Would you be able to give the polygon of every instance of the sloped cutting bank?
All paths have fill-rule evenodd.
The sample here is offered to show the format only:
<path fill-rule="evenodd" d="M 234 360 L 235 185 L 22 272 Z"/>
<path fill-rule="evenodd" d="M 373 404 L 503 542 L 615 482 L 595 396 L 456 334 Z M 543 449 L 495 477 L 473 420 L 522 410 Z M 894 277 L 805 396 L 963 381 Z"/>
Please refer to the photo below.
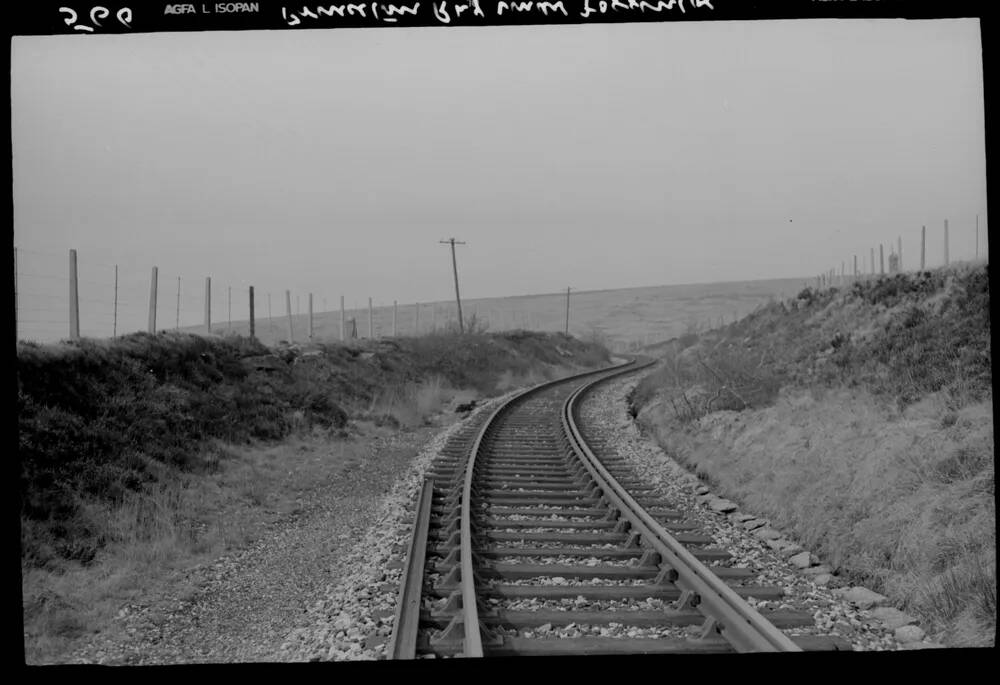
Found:
<path fill-rule="evenodd" d="M 930 636 L 949 645 L 985 645 L 993 643 L 996 610 L 994 474 L 988 265 L 966 266 L 861 282 L 845 289 L 803 290 L 796 299 L 772 304 L 730 326 L 698 336 L 685 336 L 658 348 L 661 364 L 633 392 L 632 412 L 670 455 L 710 483 L 714 492 L 740 502 L 742 508 L 795 534 L 800 544 L 816 552 L 846 582 L 866 585 L 921 619 Z"/>

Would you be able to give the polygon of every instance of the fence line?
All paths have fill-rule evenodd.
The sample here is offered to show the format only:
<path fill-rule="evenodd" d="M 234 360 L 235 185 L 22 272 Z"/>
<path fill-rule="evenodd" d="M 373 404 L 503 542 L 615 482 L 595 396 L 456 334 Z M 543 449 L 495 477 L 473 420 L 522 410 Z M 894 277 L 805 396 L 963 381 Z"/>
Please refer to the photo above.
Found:
<path fill-rule="evenodd" d="M 866 275 L 859 270 L 857 253 L 852 255 L 854 264 L 853 273 L 848 277 L 844 271 L 844 261 L 841 262 L 841 272 L 839 280 L 835 278 L 835 269 L 819 274 L 816 278 L 817 287 L 821 288 L 846 285 L 857 280 L 901 273 L 925 270 L 934 266 L 927 261 L 927 227 L 923 224 L 920 235 L 920 251 L 919 268 L 911 268 L 908 263 L 904 266 L 902 258 L 903 248 L 903 235 L 897 235 L 894 250 L 890 239 L 890 252 L 887 257 L 884 251 L 885 243 L 878 243 L 878 268 L 876 274 L 875 259 L 875 247 L 870 247 L 869 271 Z M 943 225 L 941 262 L 937 266 L 947 266 L 951 263 L 950 256 L 951 243 L 949 232 L 949 219 L 943 219 Z M 980 238 L 979 215 L 976 215 L 975 226 L 975 246 L 972 259 L 976 261 L 988 257 L 988 251 L 984 252 L 987 257 L 980 257 Z M 983 232 L 985 238 L 989 233 Z M 862 270 L 864 265 L 862 256 Z"/>
<path fill-rule="evenodd" d="M 267 296 L 267 317 L 262 316 L 260 289 L 238 279 L 224 281 L 213 291 L 212 277 L 164 271 L 156 264 L 149 271 L 92 261 L 69 249 L 69 267 L 67 271 L 66 254 L 14 247 L 16 335 L 25 339 L 51 340 L 60 338 L 111 337 L 137 331 L 155 331 L 171 328 L 206 334 L 251 334 L 267 343 L 320 341 L 424 335 L 457 327 L 458 316 L 455 302 L 400 304 L 399 300 L 378 301 L 370 297 L 365 308 L 356 297 L 348 310 L 345 296 L 340 294 L 339 311 L 328 310 L 329 292 L 296 291 L 296 314 L 291 310 L 292 289 L 286 289 L 285 325 L 275 319 L 271 295 L 279 290 L 264 291 Z M 469 302 L 469 321 L 475 328 L 496 331 L 520 329 L 568 332 L 571 324 L 577 334 L 589 331 L 587 317 L 569 313 L 578 309 L 578 294 L 567 291 L 534 297 L 546 298 L 541 312 L 537 302 L 493 304 L 490 300 Z M 815 277 L 816 287 L 823 288 L 904 272 L 952 263 L 950 222 L 944 219 L 940 253 L 927 247 L 927 225 L 921 225 L 919 258 L 902 259 L 904 234 L 888 240 L 890 254 L 886 255 L 886 242 L 878 243 L 879 257 L 876 268 L 874 245 L 870 245 L 867 271 L 862 251 L 855 252 Z M 957 254 L 982 260 L 988 257 L 988 231 L 980 232 L 979 216 Z M 724 323 L 718 312 L 712 313 L 706 326 Z M 629 332 L 630 340 L 647 340 L 650 334 Z M 225 306 L 225 326 L 212 314 Z M 204 277 L 204 293 L 191 286 Z M 306 313 L 301 313 L 301 295 L 307 295 Z M 324 310 L 317 313 L 315 296 L 319 296 Z M 612 329 L 608 335 L 614 339 L 619 331 Z M 94 275 L 104 274 L 105 280 L 95 280 Z M 915 254 L 916 247 L 908 247 L 908 254 Z"/>

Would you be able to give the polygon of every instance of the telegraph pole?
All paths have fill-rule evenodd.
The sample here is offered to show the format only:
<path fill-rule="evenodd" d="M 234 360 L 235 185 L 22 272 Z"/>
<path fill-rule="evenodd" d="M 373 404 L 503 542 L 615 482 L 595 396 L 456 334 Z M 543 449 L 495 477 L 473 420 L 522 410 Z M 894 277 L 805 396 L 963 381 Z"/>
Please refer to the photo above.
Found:
<path fill-rule="evenodd" d="M 459 290 L 457 270 L 457 263 L 455 253 L 455 245 L 457 244 L 464 245 L 465 243 L 454 238 L 449 238 L 451 239 L 438 241 L 441 243 L 451 245 L 451 249 L 455 284 L 456 297 L 458 320 L 460 329 L 460 333 L 464 333 L 464 328 Z"/>
<path fill-rule="evenodd" d="M 566 314 L 565 329 L 565 333 L 568 337 L 569 320 L 570 308 L 570 287 L 567 287 L 566 300 Z"/>

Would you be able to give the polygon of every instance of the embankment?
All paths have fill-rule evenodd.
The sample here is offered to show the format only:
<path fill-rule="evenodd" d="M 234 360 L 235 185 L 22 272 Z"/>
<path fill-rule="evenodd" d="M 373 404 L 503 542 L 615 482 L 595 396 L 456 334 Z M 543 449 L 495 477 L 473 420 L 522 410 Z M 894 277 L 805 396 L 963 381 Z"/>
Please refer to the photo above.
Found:
<path fill-rule="evenodd" d="M 710 482 L 720 494 L 740 501 L 747 510 L 771 519 L 835 566 L 842 582 L 861 583 L 883 593 L 921 620 L 928 632 L 947 645 L 993 645 L 996 614 L 995 509 L 988 265 L 966 266 L 884 278 L 841 289 L 804 290 L 792 301 L 776 302 L 725 328 L 673 340 L 655 349 L 662 363 L 636 389 L 631 400 L 640 422 L 672 456 Z"/>
<path fill-rule="evenodd" d="M 232 454 L 228 446 L 279 440 L 294 433 L 323 432 L 341 436 L 349 418 L 366 419 L 390 428 L 420 425 L 460 390 L 465 398 L 497 394 L 523 382 L 549 377 L 570 369 L 599 366 L 609 360 L 605 348 L 558 334 L 512 332 L 501 334 L 443 334 L 384 341 L 286 347 L 272 350 L 246 338 L 206 338 L 183 333 L 137 334 L 110 341 L 83 340 L 77 343 L 53 345 L 19 344 L 17 361 L 22 554 L 25 567 L 55 569 L 68 562 L 87 564 L 115 537 L 107 513 L 137 492 L 148 491 L 180 474 L 215 473 Z"/>

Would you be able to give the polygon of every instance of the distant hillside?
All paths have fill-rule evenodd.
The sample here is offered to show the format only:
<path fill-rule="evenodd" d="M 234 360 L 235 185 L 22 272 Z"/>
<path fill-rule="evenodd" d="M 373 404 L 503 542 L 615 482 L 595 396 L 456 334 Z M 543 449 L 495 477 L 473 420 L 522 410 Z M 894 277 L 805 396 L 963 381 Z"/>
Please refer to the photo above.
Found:
<path fill-rule="evenodd" d="M 690 330 L 703 330 L 732 322 L 774 299 L 792 296 L 803 287 L 804 278 L 642 287 L 595 291 L 572 291 L 570 297 L 569 333 L 581 337 L 597 337 L 618 350 L 678 336 Z M 512 297 L 463 299 L 463 314 L 467 324 L 474 316 L 475 324 L 494 332 L 522 329 L 561 333 L 566 327 L 566 293 L 562 292 Z M 396 309 L 396 331 L 400 338 L 439 330 L 458 322 L 454 301 L 420 303 L 419 310 L 414 303 L 400 303 Z M 273 318 L 262 316 L 259 304 L 255 334 L 267 345 L 288 339 L 288 317 L 275 309 Z M 340 335 L 340 311 L 320 311 L 317 306 L 313 323 L 314 340 L 323 341 L 339 340 Z M 375 337 L 390 337 L 393 330 L 393 308 L 391 303 L 375 302 L 372 329 Z M 355 328 L 360 339 L 369 336 L 368 308 L 351 308 L 344 312 L 348 330 Z M 249 321 L 213 322 L 213 332 L 246 335 L 249 331 Z M 293 337 L 297 342 L 308 338 L 308 315 L 292 314 Z M 202 332 L 202 327 L 186 327 L 188 332 Z"/>
<path fill-rule="evenodd" d="M 843 289 L 804 289 L 793 299 L 771 304 L 720 330 L 685 335 L 651 349 L 662 362 L 635 390 L 631 402 L 643 426 L 655 435 L 667 452 L 753 511 L 790 531 L 837 566 L 844 577 L 864 582 L 892 597 L 924 620 L 926 627 L 949 645 L 992 645 L 996 613 L 994 469 L 988 264 L 964 266 L 863 281 Z"/>

